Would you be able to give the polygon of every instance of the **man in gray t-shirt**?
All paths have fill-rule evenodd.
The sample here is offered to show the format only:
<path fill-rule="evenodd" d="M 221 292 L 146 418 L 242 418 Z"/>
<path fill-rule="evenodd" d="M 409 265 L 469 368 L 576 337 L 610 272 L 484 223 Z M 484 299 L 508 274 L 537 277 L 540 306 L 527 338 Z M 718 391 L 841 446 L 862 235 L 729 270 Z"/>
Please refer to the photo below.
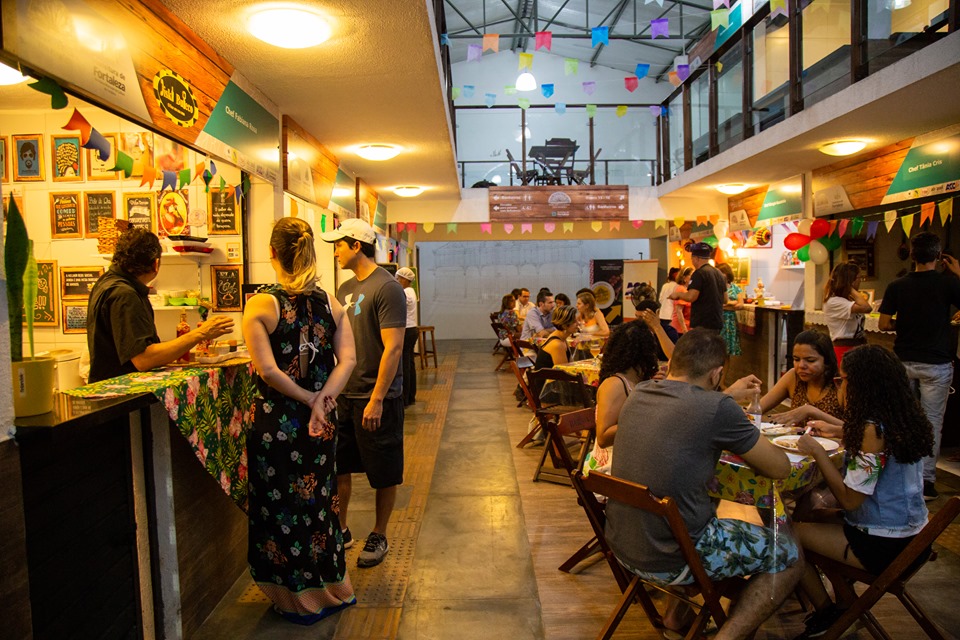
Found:
<path fill-rule="evenodd" d="M 709 576 L 714 580 L 743 575 L 753 575 L 727 623 L 744 630 L 756 629 L 790 593 L 800 576 L 796 544 L 782 536 L 775 540 L 764 528 L 736 520 L 718 520 L 707 487 L 714 479 L 716 465 L 723 449 L 738 454 L 761 474 L 771 478 L 785 478 L 791 469 L 786 453 L 762 437 L 733 398 L 716 391 L 723 375 L 726 352 L 723 339 L 714 331 L 696 327 L 682 336 L 673 351 L 667 380 L 641 382 L 626 400 L 619 417 L 612 475 L 649 487 L 654 495 L 674 498 Z M 667 523 L 663 519 L 611 499 L 606 506 L 606 536 L 619 561 L 643 578 L 664 584 L 684 584 L 693 581 Z M 671 628 L 679 627 L 683 616 L 672 606 L 663 620 Z"/>

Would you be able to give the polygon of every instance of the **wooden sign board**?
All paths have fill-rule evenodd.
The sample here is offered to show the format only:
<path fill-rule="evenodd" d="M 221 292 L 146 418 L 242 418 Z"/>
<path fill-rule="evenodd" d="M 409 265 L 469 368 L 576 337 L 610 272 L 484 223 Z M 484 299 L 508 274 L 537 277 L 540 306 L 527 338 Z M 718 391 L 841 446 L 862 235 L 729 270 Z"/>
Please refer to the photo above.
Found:
<path fill-rule="evenodd" d="M 243 303 L 241 265 L 216 265 L 211 267 L 211 282 L 213 293 L 214 311 L 241 311 Z"/>
<path fill-rule="evenodd" d="M 123 209 L 125 213 L 126 219 L 132 227 L 138 227 L 154 232 L 156 194 L 152 192 L 145 192 L 141 193 L 123 193 Z"/>
<path fill-rule="evenodd" d="M 78 238 L 82 237 L 80 202 L 80 192 L 68 192 L 64 193 L 50 193 L 51 239 Z"/>
<path fill-rule="evenodd" d="M 115 199 L 115 192 L 111 191 L 91 191 L 84 193 L 85 227 L 85 238 L 97 238 L 99 235 L 99 218 L 102 217 L 116 218 Z"/>
<path fill-rule="evenodd" d="M 208 235 L 235 235 L 239 234 L 237 205 L 234 191 L 230 189 L 218 190 L 212 188 L 208 194 Z"/>
<path fill-rule="evenodd" d="M 104 272 L 104 267 L 63 267 L 60 269 L 61 275 L 61 299 L 66 300 L 85 299 L 89 297 L 92 287 Z"/>
<path fill-rule="evenodd" d="M 627 186 L 548 186 L 528 187 L 490 187 L 489 192 L 490 222 L 548 222 L 614 220 L 627 220 L 629 216 L 629 190 Z"/>
<path fill-rule="evenodd" d="M 38 273 L 38 290 L 33 312 L 34 318 L 34 326 L 58 326 L 58 293 L 56 285 L 57 261 L 37 261 Z"/>

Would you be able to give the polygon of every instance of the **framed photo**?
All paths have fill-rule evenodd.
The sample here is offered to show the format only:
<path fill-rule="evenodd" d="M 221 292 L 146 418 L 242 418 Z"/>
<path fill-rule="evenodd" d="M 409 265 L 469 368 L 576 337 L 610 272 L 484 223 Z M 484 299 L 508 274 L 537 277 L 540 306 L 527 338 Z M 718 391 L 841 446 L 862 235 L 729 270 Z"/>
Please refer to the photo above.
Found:
<path fill-rule="evenodd" d="M 133 168 L 130 178 L 141 178 L 143 173 L 143 166 L 153 165 L 153 142 L 154 138 L 152 132 L 126 132 L 117 134 L 119 136 L 118 141 L 119 151 L 122 151 L 131 157 L 133 162 Z"/>
<path fill-rule="evenodd" d="M 34 326 L 57 326 L 59 309 L 58 290 L 56 282 L 57 266 L 57 261 L 37 260 L 38 272 L 38 290 L 33 312 L 34 320 Z"/>
<path fill-rule="evenodd" d="M 0 182 L 6 183 L 10 181 L 10 172 L 8 166 L 8 140 L 6 136 L 0 136 Z"/>
<path fill-rule="evenodd" d="M 215 311 L 242 311 L 243 305 L 241 265 L 220 265 L 211 267 L 211 282 L 213 293 L 213 303 Z"/>
<path fill-rule="evenodd" d="M 171 171 L 178 172 L 189 167 L 189 148 L 176 142 L 159 135 L 154 135 L 153 139 L 154 145 L 154 164 L 161 171 Z"/>
<path fill-rule="evenodd" d="M 87 300 L 93 287 L 104 271 L 104 267 L 60 267 L 61 300 L 66 301 L 73 300 Z M 66 322 L 66 313 L 64 317 Z"/>
<path fill-rule="evenodd" d="M 62 306 L 63 326 L 62 330 L 64 334 L 86 334 L 87 312 L 88 306 L 85 302 L 75 303 L 64 302 Z"/>
<path fill-rule="evenodd" d="M 77 191 L 70 192 L 55 192 L 50 194 L 51 238 L 57 239 L 83 238 L 81 203 L 81 192 Z"/>
<path fill-rule="evenodd" d="M 14 135 L 11 152 L 16 155 L 11 159 L 14 172 L 14 181 L 20 182 L 45 181 L 43 162 L 43 134 L 30 134 L 28 135 Z"/>
<path fill-rule="evenodd" d="M 142 192 L 138 193 L 123 193 L 122 197 L 123 201 L 122 210 L 125 215 L 126 220 L 129 221 L 132 227 L 140 227 L 152 232 L 155 231 L 156 194 L 152 192 Z"/>
<path fill-rule="evenodd" d="M 105 161 L 101 161 L 98 150 L 92 149 L 85 150 L 87 155 L 87 180 L 119 180 L 122 173 L 118 171 L 109 171 L 110 168 L 114 166 L 117 158 L 116 154 L 117 134 L 112 133 L 110 134 L 102 134 L 109 144 L 109 156 Z"/>
<path fill-rule="evenodd" d="M 236 235 L 240 233 L 239 227 L 237 205 L 235 193 L 232 189 L 226 189 L 222 191 L 212 188 L 207 195 L 208 212 L 207 217 L 208 235 Z"/>
<path fill-rule="evenodd" d="M 188 193 L 186 189 L 182 191 L 162 191 L 157 196 L 158 229 L 162 238 L 168 235 L 177 235 L 185 233 L 188 223 L 189 210 L 188 205 Z"/>
<path fill-rule="evenodd" d="M 80 137 L 76 135 L 52 135 L 51 141 L 52 175 L 54 181 L 83 181 L 83 150 L 80 143 Z"/>
<path fill-rule="evenodd" d="M 99 238 L 99 219 L 102 217 L 116 218 L 115 195 L 115 191 L 90 191 L 83 193 L 84 211 L 84 234 L 86 238 Z"/>

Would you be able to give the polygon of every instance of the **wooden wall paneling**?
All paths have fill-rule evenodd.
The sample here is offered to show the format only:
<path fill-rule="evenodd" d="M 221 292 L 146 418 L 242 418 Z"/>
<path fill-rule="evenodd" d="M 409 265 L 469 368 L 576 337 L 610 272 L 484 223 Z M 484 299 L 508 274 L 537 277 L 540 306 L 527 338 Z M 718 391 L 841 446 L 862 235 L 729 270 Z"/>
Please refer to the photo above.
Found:
<path fill-rule="evenodd" d="M 728 199 L 728 213 L 740 210 L 745 210 L 752 225 L 756 225 L 768 187 L 764 186 L 743 192 L 743 193 Z"/>
<path fill-rule="evenodd" d="M 26 536 L 22 494 L 21 468 L 19 448 L 13 439 L 0 442 L 0 609 L 3 613 L 3 635 L 14 640 L 29 640 L 33 637 L 32 630 L 29 583 L 26 556 Z"/>
<path fill-rule="evenodd" d="M 911 138 L 877 150 L 869 154 L 848 158 L 813 171 L 812 186 L 814 193 L 832 186 L 842 186 L 854 209 L 863 209 L 881 205 L 882 201 L 908 153 L 915 139 Z"/>

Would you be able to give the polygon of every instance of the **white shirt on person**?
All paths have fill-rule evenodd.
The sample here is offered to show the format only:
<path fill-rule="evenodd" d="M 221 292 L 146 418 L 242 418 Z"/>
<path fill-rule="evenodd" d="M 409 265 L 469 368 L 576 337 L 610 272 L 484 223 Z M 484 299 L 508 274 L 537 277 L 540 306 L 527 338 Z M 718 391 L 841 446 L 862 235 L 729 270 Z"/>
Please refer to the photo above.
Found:
<path fill-rule="evenodd" d="M 405 287 L 404 291 L 406 298 L 406 328 L 414 328 L 418 326 L 417 309 L 417 297 L 413 287 Z"/>
<path fill-rule="evenodd" d="M 853 301 L 839 296 L 832 296 L 823 304 L 823 311 L 831 340 L 862 338 L 864 334 L 864 323 L 865 319 L 863 314 L 852 312 Z"/>
<path fill-rule="evenodd" d="M 674 318 L 675 301 L 668 297 L 673 294 L 677 287 L 676 281 L 667 281 L 661 289 L 659 296 L 660 309 L 659 314 L 659 319 L 670 321 Z"/>

